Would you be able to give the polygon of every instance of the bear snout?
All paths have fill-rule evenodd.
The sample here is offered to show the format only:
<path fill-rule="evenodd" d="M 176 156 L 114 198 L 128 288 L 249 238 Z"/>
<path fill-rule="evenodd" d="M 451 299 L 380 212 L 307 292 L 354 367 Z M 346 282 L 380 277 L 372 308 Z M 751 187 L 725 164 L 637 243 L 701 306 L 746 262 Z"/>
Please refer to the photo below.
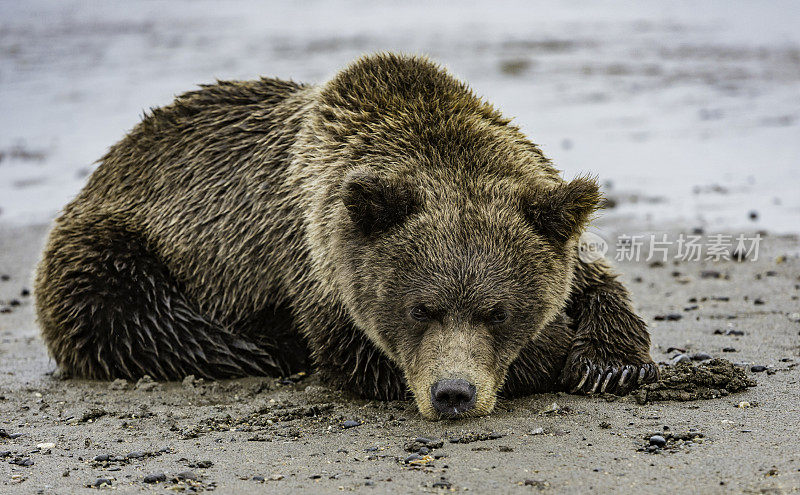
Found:
<path fill-rule="evenodd" d="M 435 382 L 431 387 L 431 401 L 435 410 L 444 416 L 454 417 L 470 411 L 475 407 L 476 399 L 476 387 L 471 383 L 463 379 L 446 379 Z"/>

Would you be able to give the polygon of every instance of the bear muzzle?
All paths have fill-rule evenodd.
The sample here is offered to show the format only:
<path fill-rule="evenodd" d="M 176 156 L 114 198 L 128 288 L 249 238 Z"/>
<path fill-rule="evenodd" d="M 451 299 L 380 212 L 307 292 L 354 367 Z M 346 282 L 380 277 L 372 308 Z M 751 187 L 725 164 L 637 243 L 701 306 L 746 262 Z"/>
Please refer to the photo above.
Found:
<path fill-rule="evenodd" d="M 469 411 L 475 408 L 476 400 L 476 386 L 464 379 L 444 379 L 436 382 L 430 387 L 431 402 L 435 410 L 443 416 L 450 417 L 456 417 Z"/>

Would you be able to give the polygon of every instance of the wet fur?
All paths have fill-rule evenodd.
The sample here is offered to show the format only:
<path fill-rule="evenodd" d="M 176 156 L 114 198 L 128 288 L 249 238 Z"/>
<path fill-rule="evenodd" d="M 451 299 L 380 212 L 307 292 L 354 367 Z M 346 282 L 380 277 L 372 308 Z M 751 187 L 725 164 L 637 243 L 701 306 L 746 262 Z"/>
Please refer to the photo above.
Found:
<path fill-rule="evenodd" d="M 514 361 L 496 380 L 505 384 L 504 397 L 539 391 L 586 386 L 632 365 L 645 381 L 654 379 L 647 329 L 631 308 L 626 291 L 604 264 L 584 265 L 573 260 L 574 242 L 599 200 L 596 184 L 587 178 L 565 183 L 541 152 L 492 107 L 473 95 L 463 84 L 426 59 L 385 55 L 363 58 L 320 87 L 272 79 L 243 82 L 219 82 L 178 97 L 172 105 L 154 110 L 105 155 L 84 189 L 56 221 L 37 273 L 36 288 L 37 315 L 50 353 L 65 373 L 97 379 L 134 378 L 147 374 L 160 379 L 180 379 L 189 374 L 217 378 L 255 374 L 284 375 L 314 366 L 329 383 L 377 399 L 406 398 L 409 386 L 388 342 L 371 322 L 377 315 L 359 284 L 379 283 L 379 272 L 364 272 L 366 238 L 377 239 L 432 203 L 458 206 L 458 188 L 439 187 L 480 176 L 491 178 L 481 196 L 506 195 L 535 232 L 552 262 L 566 270 L 561 278 L 547 271 L 532 275 L 544 281 L 562 279 L 565 289 L 541 302 L 550 315 L 539 333 L 504 359 Z M 484 163 L 500 163 L 498 170 L 477 169 Z M 630 382 L 615 389 L 624 393 Z M 412 186 L 403 178 L 416 176 Z"/>

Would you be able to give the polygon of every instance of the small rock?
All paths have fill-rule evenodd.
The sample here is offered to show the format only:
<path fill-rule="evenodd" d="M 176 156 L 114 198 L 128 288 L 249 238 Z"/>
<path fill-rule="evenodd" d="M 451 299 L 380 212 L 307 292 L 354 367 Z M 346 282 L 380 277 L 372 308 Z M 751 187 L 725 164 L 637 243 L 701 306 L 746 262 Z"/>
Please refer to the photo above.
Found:
<path fill-rule="evenodd" d="M 724 347 L 723 349 L 722 347 L 722 352 L 730 353 L 733 352 L 737 352 L 736 348 L 730 347 Z"/>
<path fill-rule="evenodd" d="M 265 478 L 263 476 L 259 476 L 257 475 L 250 478 L 254 481 L 261 482 L 265 482 Z"/>
<path fill-rule="evenodd" d="M 278 481 L 283 479 L 284 477 L 284 475 L 280 474 L 274 474 L 269 477 L 270 482 L 271 481 Z"/>
<path fill-rule="evenodd" d="M 498 447 L 498 450 L 501 452 L 513 452 L 514 450 L 513 448 L 509 446 L 502 445 Z"/>
<path fill-rule="evenodd" d="M 110 459 L 110 455 L 108 454 L 102 454 L 95 456 L 93 460 L 99 462 L 108 462 Z"/>
<path fill-rule="evenodd" d="M 678 313 L 668 313 L 670 314 L 657 315 L 653 318 L 657 321 L 677 321 L 681 319 L 684 316 Z"/>
<path fill-rule="evenodd" d="M 37 444 L 37 448 L 41 449 L 42 450 L 49 450 L 55 448 L 56 444 L 51 442 L 47 442 L 49 443 L 41 443 Z"/>
<path fill-rule="evenodd" d="M 710 354 L 703 352 L 698 352 L 691 355 L 691 360 L 696 361 L 703 361 L 713 359 L 713 358 Z"/>
<path fill-rule="evenodd" d="M 662 447 L 666 444 L 666 440 L 663 436 L 659 435 L 654 435 L 649 438 L 649 441 L 651 446 Z"/>
<path fill-rule="evenodd" d="M 196 474 L 192 471 L 185 471 L 177 473 L 175 477 L 179 480 L 191 480 L 196 481 L 198 478 Z"/>
<path fill-rule="evenodd" d="M 415 453 L 408 456 L 404 459 L 404 463 L 408 464 L 412 462 L 412 461 L 416 461 L 422 459 L 421 455 Z"/>
<path fill-rule="evenodd" d="M 166 481 L 166 475 L 163 473 L 156 473 L 147 475 L 143 478 L 143 482 L 152 484 L 153 483 L 163 482 Z"/>
<path fill-rule="evenodd" d="M 25 288 L 23 288 L 20 293 L 20 296 L 23 297 L 27 297 L 31 294 L 30 293 L 29 289 Z"/>
<path fill-rule="evenodd" d="M 751 372 L 763 372 L 767 370 L 767 367 L 763 365 L 754 365 L 750 367 Z"/>
<path fill-rule="evenodd" d="M 754 305 L 764 305 L 765 303 L 765 301 L 764 300 L 760 298 L 757 298 L 753 301 Z"/>
<path fill-rule="evenodd" d="M 540 435 L 544 434 L 544 430 L 541 426 L 530 431 L 530 435 Z"/>
<path fill-rule="evenodd" d="M 341 425 L 343 429 L 347 429 L 357 427 L 363 424 L 359 421 L 355 420 L 345 420 Z"/>
<path fill-rule="evenodd" d="M 98 478 L 91 483 L 87 485 L 95 488 L 101 488 L 105 486 L 111 486 L 113 482 L 109 479 L 105 478 Z"/>
<path fill-rule="evenodd" d="M 136 459 L 145 457 L 146 453 L 138 451 L 134 451 L 129 453 L 125 456 L 129 459 Z"/>
<path fill-rule="evenodd" d="M 791 313 L 789 316 L 790 321 L 797 323 L 800 322 L 800 313 L 794 312 L 796 313 Z"/>
<path fill-rule="evenodd" d="M 738 409 L 739 408 L 748 408 L 751 406 L 750 402 L 746 401 L 742 401 L 737 404 Z"/>
<path fill-rule="evenodd" d="M 678 354 L 671 359 L 671 364 L 674 365 L 681 363 L 687 362 L 691 362 L 691 359 L 688 355 L 684 354 Z"/>

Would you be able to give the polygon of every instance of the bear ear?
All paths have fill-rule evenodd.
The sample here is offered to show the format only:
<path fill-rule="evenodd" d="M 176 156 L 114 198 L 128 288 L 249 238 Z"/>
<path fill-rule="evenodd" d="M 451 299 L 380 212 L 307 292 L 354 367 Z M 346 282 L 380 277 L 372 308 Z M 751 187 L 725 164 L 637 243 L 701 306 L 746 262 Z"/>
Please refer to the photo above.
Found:
<path fill-rule="evenodd" d="M 416 209 L 418 202 L 411 187 L 406 184 L 392 181 L 380 177 L 370 171 L 353 171 L 348 174 L 341 187 L 341 197 L 351 219 L 363 234 L 370 235 L 383 232 L 392 226 L 400 223 Z"/>
<path fill-rule="evenodd" d="M 596 179 L 585 177 L 580 177 L 568 182 L 564 182 L 552 188 L 542 188 L 531 191 L 524 201 L 525 216 L 534 228 L 544 235 L 560 243 L 564 243 L 576 234 L 580 233 L 588 222 L 592 213 L 599 209 L 601 197 Z"/>

